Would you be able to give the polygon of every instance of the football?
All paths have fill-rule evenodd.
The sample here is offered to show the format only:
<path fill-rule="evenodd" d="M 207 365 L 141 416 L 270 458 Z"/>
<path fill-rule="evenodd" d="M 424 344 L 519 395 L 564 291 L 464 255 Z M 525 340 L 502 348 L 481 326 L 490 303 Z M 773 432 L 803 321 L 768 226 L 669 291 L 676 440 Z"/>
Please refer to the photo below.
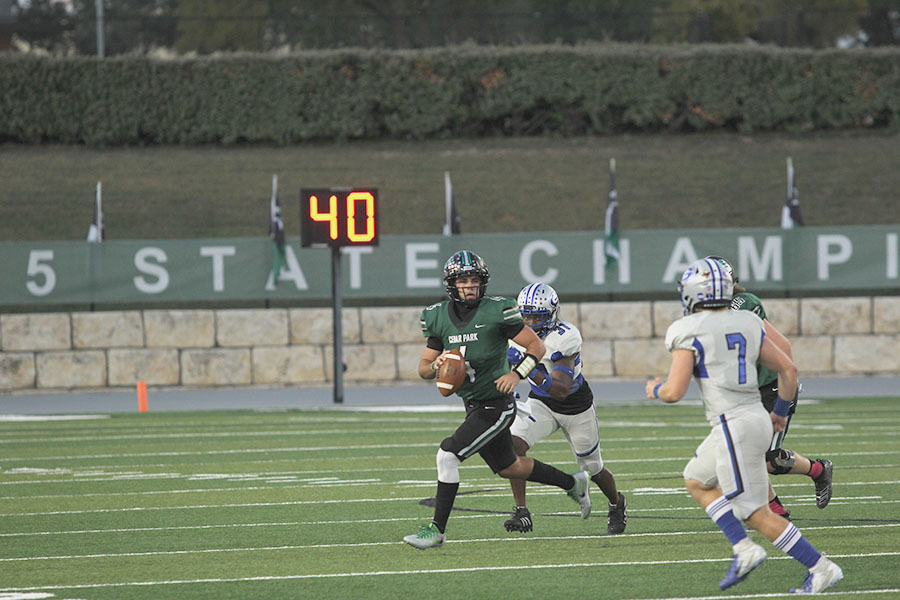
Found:
<path fill-rule="evenodd" d="M 466 368 L 464 359 L 462 353 L 458 350 L 449 350 L 445 356 L 445 359 L 438 371 L 436 378 L 436 384 L 441 394 L 446 397 L 455 393 L 462 385 L 466 377 Z"/>

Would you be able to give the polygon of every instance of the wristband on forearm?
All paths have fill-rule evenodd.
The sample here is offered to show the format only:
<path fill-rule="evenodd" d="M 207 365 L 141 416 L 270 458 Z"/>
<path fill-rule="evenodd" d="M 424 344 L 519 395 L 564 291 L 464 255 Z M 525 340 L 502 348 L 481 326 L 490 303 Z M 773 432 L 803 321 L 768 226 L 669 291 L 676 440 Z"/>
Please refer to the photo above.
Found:
<path fill-rule="evenodd" d="M 778 416 L 782 417 L 786 417 L 788 414 L 791 406 L 791 402 L 785 400 L 779 396 L 778 396 L 772 411 L 772 413 Z"/>
<path fill-rule="evenodd" d="M 658 399 L 660 397 L 659 396 L 658 392 L 661 387 L 664 384 L 660 383 L 654 386 L 653 390 L 653 394 L 654 398 Z"/>
<path fill-rule="evenodd" d="M 532 384 L 543 392 L 549 394 L 549 391 L 552 385 L 552 376 L 546 375 L 542 383 L 538 384 Z"/>
<path fill-rule="evenodd" d="M 525 379 L 537 365 L 538 360 L 533 354 L 526 354 L 524 358 L 512 369 L 521 379 Z"/>
<path fill-rule="evenodd" d="M 562 372 L 566 374 L 574 379 L 575 375 L 574 370 L 564 365 L 555 365 L 552 370 L 554 371 L 558 371 Z"/>

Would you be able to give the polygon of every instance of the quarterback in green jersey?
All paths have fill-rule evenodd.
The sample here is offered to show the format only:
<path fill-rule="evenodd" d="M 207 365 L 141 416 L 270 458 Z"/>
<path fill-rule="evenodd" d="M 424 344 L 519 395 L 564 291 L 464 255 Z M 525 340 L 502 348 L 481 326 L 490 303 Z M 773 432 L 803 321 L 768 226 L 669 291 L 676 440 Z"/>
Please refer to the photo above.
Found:
<path fill-rule="evenodd" d="M 830 460 L 824 459 L 811 460 L 794 451 L 781 447 L 797 405 L 797 395 L 795 395 L 788 412 L 787 421 L 784 431 L 775 433 L 769 450 L 766 454 L 767 465 L 769 473 L 774 475 L 793 474 L 806 475 L 814 481 L 817 507 L 821 509 L 826 507 L 831 498 L 833 465 Z M 734 295 L 731 302 L 731 309 L 751 311 L 762 319 L 765 326 L 765 335 L 789 357 L 793 358 L 790 341 L 768 320 L 766 311 L 759 297 L 738 285 L 738 277 L 729 261 L 719 256 L 706 257 L 718 261 L 734 280 Z M 771 412 L 777 400 L 779 393 L 776 373 L 758 364 L 758 385 L 762 402 L 766 409 Z M 789 519 L 789 515 L 769 482 L 769 504 L 772 511 Z"/>
<path fill-rule="evenodd" d="M 582 518 L 587 518 L 591 506 L 587 473 L 582 471 L 572 475 L 529 457 L 516 455 L 509 430 L 517 412 L 513 393 L 517 384 L 531 373 L 545 353 L 545 347 L 531 328 L 525 327 L 516 302 L 509 298 L 485 296 L 490 275 L 485 262 L 473 252 L 462 250 L 450 257 L 444 267 L 444 282 L 449 299 L 425 308 L 422 313 L 421 326 L 427 345 L 417 368 L 421 379 L 434 379 L 449 349 L 457 349 L 463 353 L 468 377 L 457 392 L 465 404 L 466 418 L 453 434 L 442 441 L 436 455 L 438 478 L 433 520 L 416 534 L 405 536 L 403 541 L 419 549 L 437 548 L 444 544 L 446 526 L 459 487 L 461 462 L 478 453 L 493 472 L 505 478 L 523 479 L 561 488 L 580 505 Z M 510 370 L 506 357 L 509 339 L 525 349 L 524 358 Z"/>

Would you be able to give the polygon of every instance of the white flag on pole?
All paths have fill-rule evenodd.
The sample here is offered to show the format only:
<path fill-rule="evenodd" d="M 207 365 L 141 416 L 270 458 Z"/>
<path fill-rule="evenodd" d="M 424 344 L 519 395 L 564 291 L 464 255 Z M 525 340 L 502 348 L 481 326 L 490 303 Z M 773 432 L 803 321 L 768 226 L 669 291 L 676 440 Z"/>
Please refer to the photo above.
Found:
<path fill-rule="evenodd" d="M 781 217 L 781 229 L 791 229 L 797 226 L 803 226 L 804 222 L 799 207 L 799 194 L 796 182 L 795 172 L 792 164 L 792 160 L 789 156 L 787 159 L 787 192 L 785 204 L 783 205 Z"/>
<path fill-rule="evenodd" d="M 445 223 L 443 229 L 443 235 L 449 236 L 461 233 L 459 216 L 456 210 L 453 195 L 451 178 L 449 172 L 445 172 L 444 176 L 445 182 Z"/>
<path fill-rule="evenodd" d="M 87 241 L 92 242 L 102 242 L 104 237 L 103 219 L 101 193 L 101 182 L 98 181 L 96 185 L 96 194 L 94 216 L 88 232 Z"/>

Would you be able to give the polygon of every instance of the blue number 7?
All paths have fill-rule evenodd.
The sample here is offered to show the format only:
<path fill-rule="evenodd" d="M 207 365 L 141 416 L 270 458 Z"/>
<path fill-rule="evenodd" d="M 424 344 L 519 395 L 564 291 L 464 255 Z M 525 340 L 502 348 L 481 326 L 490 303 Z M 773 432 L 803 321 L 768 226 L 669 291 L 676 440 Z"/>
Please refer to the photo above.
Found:
<path fill-rule="evenodd" d="M 739 375 L 738 380 L 740 384 L 746 383 L 746 338 L 740 333 L 725 334 L 729 349 L 735 349 L 736 346 L 738 350 Z"/>

